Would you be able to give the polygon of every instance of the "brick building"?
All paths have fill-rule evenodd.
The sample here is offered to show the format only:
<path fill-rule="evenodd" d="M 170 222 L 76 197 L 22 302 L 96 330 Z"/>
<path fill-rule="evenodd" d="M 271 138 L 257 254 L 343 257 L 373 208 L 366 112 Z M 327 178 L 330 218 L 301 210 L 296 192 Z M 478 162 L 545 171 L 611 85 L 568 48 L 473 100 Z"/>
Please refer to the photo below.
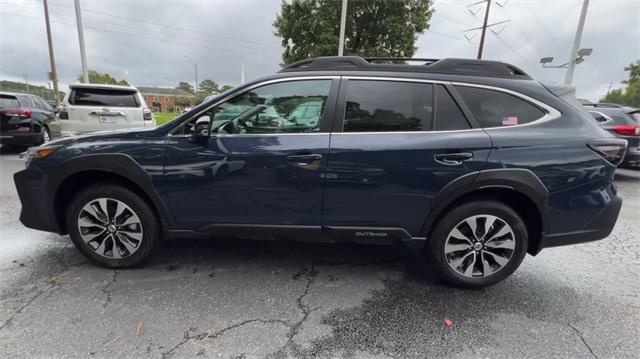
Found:
<path fill-rule="evenodd" d="M 193 106 L 195 101 L 195 95 L 180 89 L 164 88 L 156 87 L 137 87 L 143 96 L 148 107 L 155 112 L 169 112 L 172 108 L 174 112 L 182 112 L 185 106 L 175 105 L 175 97 L 184 97 L 188 98 L 190 102 L 190 106 Z"/>

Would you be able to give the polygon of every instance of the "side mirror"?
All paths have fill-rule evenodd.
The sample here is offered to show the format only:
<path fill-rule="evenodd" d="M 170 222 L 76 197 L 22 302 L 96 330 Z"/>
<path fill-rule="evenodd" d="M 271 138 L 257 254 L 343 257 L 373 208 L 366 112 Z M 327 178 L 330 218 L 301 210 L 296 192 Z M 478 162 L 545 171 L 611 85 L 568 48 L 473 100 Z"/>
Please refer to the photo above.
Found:
<path fill-rule="evenodd" d="M 210 125 L 209 121 L 198 121 L 195 126 L 194 132 L 192 136 L 192 139 L 197 142 L 202 142 L 207 141 L 210 136 Z"/>

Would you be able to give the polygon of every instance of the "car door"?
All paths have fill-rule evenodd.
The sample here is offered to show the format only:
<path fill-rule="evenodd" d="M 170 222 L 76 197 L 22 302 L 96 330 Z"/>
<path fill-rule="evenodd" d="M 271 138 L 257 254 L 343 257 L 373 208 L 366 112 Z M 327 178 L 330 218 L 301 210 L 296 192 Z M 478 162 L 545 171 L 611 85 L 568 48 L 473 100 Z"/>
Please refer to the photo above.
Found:
<path fill-rule="evenodd" d="M 435 197 L 446 185 L 458 178 L 482 168 L 491 148 L 491 140 L 482 129 L 472 127 L 452 95 L 454 91 L 449 85 L 418 80 L 366 78 L 343 78 L 336 114 L 337 124 L 332 135 L 327 165 L 323 222 L 326 232 L 335 238 L 388 239 L 395 235 L 417 237 L 426 237 L 420 231 Z"/>
<path fill-rule="evenodd" d="M 74 86 L 76 87 L 71 87 L 71 92 L 68 99 L 68 114 L 69 118 L 67 124 L 70 131 L 79 134 L 100 131 L 126 128 L 143 127 L 144 123 L 142 109 L 142 104 L 135 89 L 122 89 Z"/>
<path fill-rule="evenodd" d="M 197 114 L 174 130 L 169 137 L 164 172 L 164 192 L 173 210 L 176 222 L 180 227 L 210 233 L 222 233 L 233 228 L 235 234 L 242 230 L 244 236 L 284 236 L 288 233 L 306 231 L 305 239 L 320 235 L 323 179 L 330 136 L 330 128 L 339 80 L 333 77 L 300 78 L 275 80 L 255 85 L 231 95 Z M 300 124 L 292 115 L 297 107 L 310 102 L 321 104 L 322 109 L 313 121 L 307 118 Z M 210 139 L 202 143 L 193 140 L 194 129 L 208 123 L 211 129 Z"/>
<path fill-rule="evenodd" d="M 47 103 L 43 99 L 36 96 L 32 96 L 32 100 L 34 103 L 38 111 L 38 119 L 39 123 L 43 126 L 49 126 L 50 122 L 54 120 L 55 116 L 54 109 Z"/>

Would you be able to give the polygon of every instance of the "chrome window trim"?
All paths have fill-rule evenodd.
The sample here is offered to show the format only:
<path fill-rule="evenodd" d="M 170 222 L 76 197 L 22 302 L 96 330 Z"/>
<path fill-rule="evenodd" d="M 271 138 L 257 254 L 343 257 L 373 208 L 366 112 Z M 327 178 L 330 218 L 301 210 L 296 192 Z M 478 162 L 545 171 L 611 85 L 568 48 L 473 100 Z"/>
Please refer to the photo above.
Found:
<path fill-rule="evenodd" d="M 599 111 L 593 110 L 588 110 L 589 114 L 594 113 L 599 115 L 606 119 L 606 121 L 602 122 L 596 121 L 598 120 L 594 118 L 595 121 L 599 124 L 604 124 L 609 123 L 615 121 L 611 117 Z"/>
<path fill-rule="evenodd" d="M 534 105 L 544 111 L 545 115 L 529 123 L 517 125 L 500 127 L 482 127 L 460 130 L 426 131 L 391 131 L 369 132 L 332 132 L 332 134 L 388 134 L 392 133 L 399 134 L 407 134 L 416 133 L 421 134 L 430 133 L 441 134 L 439 133 L 467 132 L 481 130 L 505 129 L 523 127 L 550 121 L 561 117 L 561 112 L 551 106 L 516 91 L 494 86 L 462 82 L 455 82 L 426 79 L 420 79 L 396 77 L 358 76 L 349 75 L 341 78 L 351 80 L 369 80 L 412 82 L 447 85 L 474 87 L 502 92 L 516 97 L 529 103 Z"/>
<path fill-rule="evenodd" d="M 240 92 L 230 94 L 217 101 L 211 105 L 202 110 L 171 130 L 167 135 L 169 137 L 183 138 L 184 137 L 190 137 L 190 135 L 174 135 L 173 131 L 181 126 L 183 123 L 188 121 L 195 117 L 199 116 L 212 108 L 230 99 L 243 94 L 258 87 L 260 87 L 276 83 L 284 82 L 308 80 L 333 80 L 340 79 L 340 76 L 334 75 L 322 75 L 318 76 L 304 76 L 280 78 L 268 80 L 254 84 Z M 256 136 L 263 136 L 274 135 L 278 136 L 285 135 L 316 134 L 328 134 L 332 132 L 320 132 L 316 133 L 295 133 L 251 134 L 223 134 L 221 135 L 215 134 L 215 137 L 226 137 L 247 136 L 255 137 Z M 213 133 L 211 137 L 214 137 Z"/>
<path fill-rule="evenodd" d="M 350 75 L 346 76 L 332 75 L 321 75 L 317 76 L 304 76 L 290 77 L 267 80 L 253 85 L 245 89 L 241 92 L 228 95 L 194 115 L 191 118 L 198 116 L 216 106 L 234 97 L 256 88 L 275 83 L 306 80 L 321 80 L 326 79 L 333 80 L 337 79 L 356 80 L 383 81 L 408 82 L 473 87 L 502 92 L 516 97 L 529 103 L 534 105 L 544 111 L 545 115 L 529 123 L 510 126 L 498 127 L 482 127 L 459 130 L 427 131 L 391 131 L 369 132 L 337 132 L 285 133 L 245 134 L 212 134 L 211 137 L 263 137 L 301 135 L 358 135 L 387 134 L 440 134 L 504 129 L 508 129 L 534 125 L 554 120 L 561 117 L 561 112 L 553 107 L 519 92 L 501 87 L 462 82 L 454 82 L 438 80 L 399 77 L 379 76 L 366 76 Z M 169 132 L 168 137 L 188 137 L 191 135 L 174 135 Z"/>

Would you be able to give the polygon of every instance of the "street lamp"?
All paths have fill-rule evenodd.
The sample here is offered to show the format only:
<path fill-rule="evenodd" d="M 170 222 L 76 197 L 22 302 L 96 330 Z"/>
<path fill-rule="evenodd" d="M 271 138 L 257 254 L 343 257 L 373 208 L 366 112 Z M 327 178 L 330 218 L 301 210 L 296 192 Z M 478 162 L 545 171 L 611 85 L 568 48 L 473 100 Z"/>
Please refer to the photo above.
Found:
<path fill-rule="evenodd" d="M 195 70 L 195 86 L 194 90 L 197 95 L 198 89 L 198 78 L 197 65 L 189 56 L 185 55 L 183 56 L 190 61 L 193 65 Z"/>
<path fill-rule="evenodd" d="M 560 65 L 549 65 L 554 59 L 554 57 L 546 57 L 540 58 L 540 62 L 543 68 L 566 68 L 572 63 L 576 64 L 580 64 L 584 61 L 584 57 L 589 56 L 593 52 L 593 48 L 582 48 L 577 53 L 577 57 L 571 61 Z"/>

